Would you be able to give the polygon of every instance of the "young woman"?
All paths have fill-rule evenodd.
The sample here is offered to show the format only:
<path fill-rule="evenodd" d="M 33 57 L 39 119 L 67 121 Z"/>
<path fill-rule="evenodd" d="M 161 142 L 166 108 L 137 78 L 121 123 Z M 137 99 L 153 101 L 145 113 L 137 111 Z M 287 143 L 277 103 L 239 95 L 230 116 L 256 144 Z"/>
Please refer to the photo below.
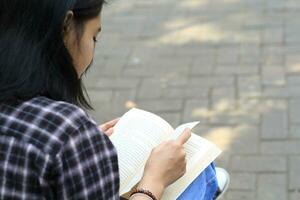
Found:
<path fill-rule="evenodd" d="M 92 108 L 84 95 L 85 91 L 81 81 L 81 77 L 92 63 L 97 37 L 101 30 L 101 12 L 104 0 L 0 0 L 0 199 L 101 199 L 105 200 L 119 199 L 119 174 L 117 154 L 107 135 L 113 133 L 111 128 L 118 120 L 102 125 L 100 131 L 95 122 L 83 110 Z M 137 188 L 153 193 L 151 194 L 140 191 L 130 197 L 134 200 L 138 200 L 161 197 L 165 188 L 184 174 L 186 165 L 184 149 L 182 145 L 190 138 L 190 130 L 185 130 L 177 140 L 163 143 L 153 150 L 146 165 L 144 175 Z M 212 199 L 216 191 L 216 182 L 214 172 L 208 184 L 206 179 L 200 181 L 201 187 L 210 189 L 203 191 L 203 199 Z"/>

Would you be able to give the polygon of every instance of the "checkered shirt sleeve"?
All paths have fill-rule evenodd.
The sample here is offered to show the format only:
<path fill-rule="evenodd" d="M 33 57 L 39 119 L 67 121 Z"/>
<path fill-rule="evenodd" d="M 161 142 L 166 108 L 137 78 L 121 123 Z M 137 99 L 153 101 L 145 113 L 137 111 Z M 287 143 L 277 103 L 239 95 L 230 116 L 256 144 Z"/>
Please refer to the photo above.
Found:
<path fill-rule="evenodd" d="M 45 97 L 37 97 L 28 101 L 18 104 L 0 104 L 0 199 L 24 199 L 28 200 L 43 199 L 71 199 L 80 199 L 119 200 L 119 174 L 117 153 L 113 145 L 107 136 L 99 131 L 96 123 L 81 109 L 74 105 L 63 102 L 54 101 Z"/>
<path fill-rule="evenodd" d="M 62 194 L 61 199 L 115 199 L 119 199 L 118 194 L 119 187 L 118 180 L 118 160 L 113 146 L 105 134 L 100 134 L 96 126 L 92 123 L 88 122 L 80 127 L 75 137 L 70 138 L 68 142 L 59 153 L 56 157 L 55 164 L 55 174 L 57 178 L 58 193 Z"/>

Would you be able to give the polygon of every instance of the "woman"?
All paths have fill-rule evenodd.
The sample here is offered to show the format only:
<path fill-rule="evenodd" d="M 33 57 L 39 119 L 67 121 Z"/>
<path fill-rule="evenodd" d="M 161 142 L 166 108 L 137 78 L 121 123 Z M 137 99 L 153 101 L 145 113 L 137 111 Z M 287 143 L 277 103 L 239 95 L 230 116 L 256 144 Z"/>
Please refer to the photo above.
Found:
<path fill-rule="evenodd" d="M 81 82 L 81 77 L 92 63 L 97 36 L 101 30 L 101 12 L 104 0 L 0 0 L 0 136 L 0 199 L 119 199 L 119 173 L 117 155 L 115 150 L 107 135 L 111 134 L 111 128 L 117 120 L 102 126 L 101 132 L 96 124 L 86 113 L 82 108 L 91 109 L 90 105 L 84 94 L 84 88 Z M 185 153 L 182 145 L 190 138 L 190 130 L 185 130 L 177 141 L 170 141 L 156 147 L 152 152 L 145 167 L 143 179 L 139 182 L 138 189 L 145 189 L 148 193 L 141 191 L 131 196 L 131 200 L 138 200 L 161 197 L 165 188 L 175 181 L 185 173 Z M 210 196 L 210 200 L 215 192 L 214 188 Z"/>

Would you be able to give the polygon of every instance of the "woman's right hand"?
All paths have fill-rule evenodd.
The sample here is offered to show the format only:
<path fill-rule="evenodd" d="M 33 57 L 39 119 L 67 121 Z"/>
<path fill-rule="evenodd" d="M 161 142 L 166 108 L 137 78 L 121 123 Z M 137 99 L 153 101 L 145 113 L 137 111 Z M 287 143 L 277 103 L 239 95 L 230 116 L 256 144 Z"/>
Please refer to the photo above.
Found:
<path fill-rule="evenodd" d="M 185 174 L 186 170 L 186 154 L 183 146 L 191 136 L 191 129 L 185 129 L 183 133 L 175 140 L 172 140 L 161 143 L 160 145 L 153 149 L 149 157 L 145 166 L 144 173 L 143 177 L 138 186 L 138 188 L 141 188 L 149 190 L 155 194 L 160 198 L 163 192 L 166 187 L 174 182 Z"/>

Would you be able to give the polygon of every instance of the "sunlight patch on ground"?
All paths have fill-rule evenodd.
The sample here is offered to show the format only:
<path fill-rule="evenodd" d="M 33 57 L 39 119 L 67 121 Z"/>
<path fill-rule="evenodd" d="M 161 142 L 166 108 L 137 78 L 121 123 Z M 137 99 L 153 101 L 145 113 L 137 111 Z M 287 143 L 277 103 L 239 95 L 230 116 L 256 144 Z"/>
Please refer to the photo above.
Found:
<path fill-rule="evenodd" d="M 234 140 L 238 137 L 238 133 L 233 131 L 234 130 L 228 127 L 223 127 L 221 128 L 216 128 L 209 131 L 205 137 L 207 139 L 215 143 L 220 149 L 224 151 L 230 149 L 230 147 Z"/>
<path fill-rule="evenodd" d="M 248 137 L 247 136 L 243 134 L 247 134 L 248 131 L 251 130 L 249 126 L 250 125 L 244 124 L 234 128 L 230 127 L 220 127 L 211 129 L 204 137 L 209 140 L 216 144 L 221 150 L 226 151 L 230 150 L 234 143 L 240 143 L 241 138 L 246 137 Z"/>
<path fill-rule="evenodd" d="M 125 105 L 125 108 L 129 109 L 134 108 L 138 105 L 134 102 L 132 101 L 126 101 L 124 107 Z"/>
<path fill-rule="evenodd" d="M 290 72 L 300 72 L 300 63 L 295 63 L 288 66 Z"/>
<path fill-rule="evenodd" d="M 170 29 L 181 28 L 189 24 L 190 23 L 192 22 L 189 20 L 184 19 L 180 18 L 181 19 L 174 19 L 173 21 L 169 21 L 165 26 L 165 28 Z"/>
<path fill-rule="evenodd" d="M 180 30 L 174 31 L 159 38 L 157 42 L 159 43 L 166 44 L 178 44 L 178 45 L 194 41 L 198 42 L 209 41 L 216 42 L 221 40 L 224 36 L 217 28 L 210 24 L 204 24 L 202 25 L 194 25 L 184 28 Z"/>
<path fill-rule="evenodd" d="M 167 45 L 182 45 L 187 43 L 200 42 L 198 43 L 205 42 L 211 42 L 215 43 L 225 41 L 239 42 L 248 43 L 253 43 L 251 42 L 258 43 L 259 33 L 253 32 L 224 30 L 220 27 L 216 26 L 211 23 L 201 24 L 197 24 L 186 26 L 188 27 L 181 28 L 179 27 L 188 23 L 183 20 L 178 20 L 170 24 L 169 27 L 178 27 L 178 29 L 169 32 L 153 40 L 149 41 L 149 45 L 158 46 L 162 44 Z"/>
<path fill-rule="evenodd" d="M 199 8 L 200 6 L 204 6 L 208 4 L 211 1 L 209 0 L 187 0 L 185 1 L 181 1 L 179 5 L 179 7 L 186 8 L 192 8 L 196 7 Z"/>

